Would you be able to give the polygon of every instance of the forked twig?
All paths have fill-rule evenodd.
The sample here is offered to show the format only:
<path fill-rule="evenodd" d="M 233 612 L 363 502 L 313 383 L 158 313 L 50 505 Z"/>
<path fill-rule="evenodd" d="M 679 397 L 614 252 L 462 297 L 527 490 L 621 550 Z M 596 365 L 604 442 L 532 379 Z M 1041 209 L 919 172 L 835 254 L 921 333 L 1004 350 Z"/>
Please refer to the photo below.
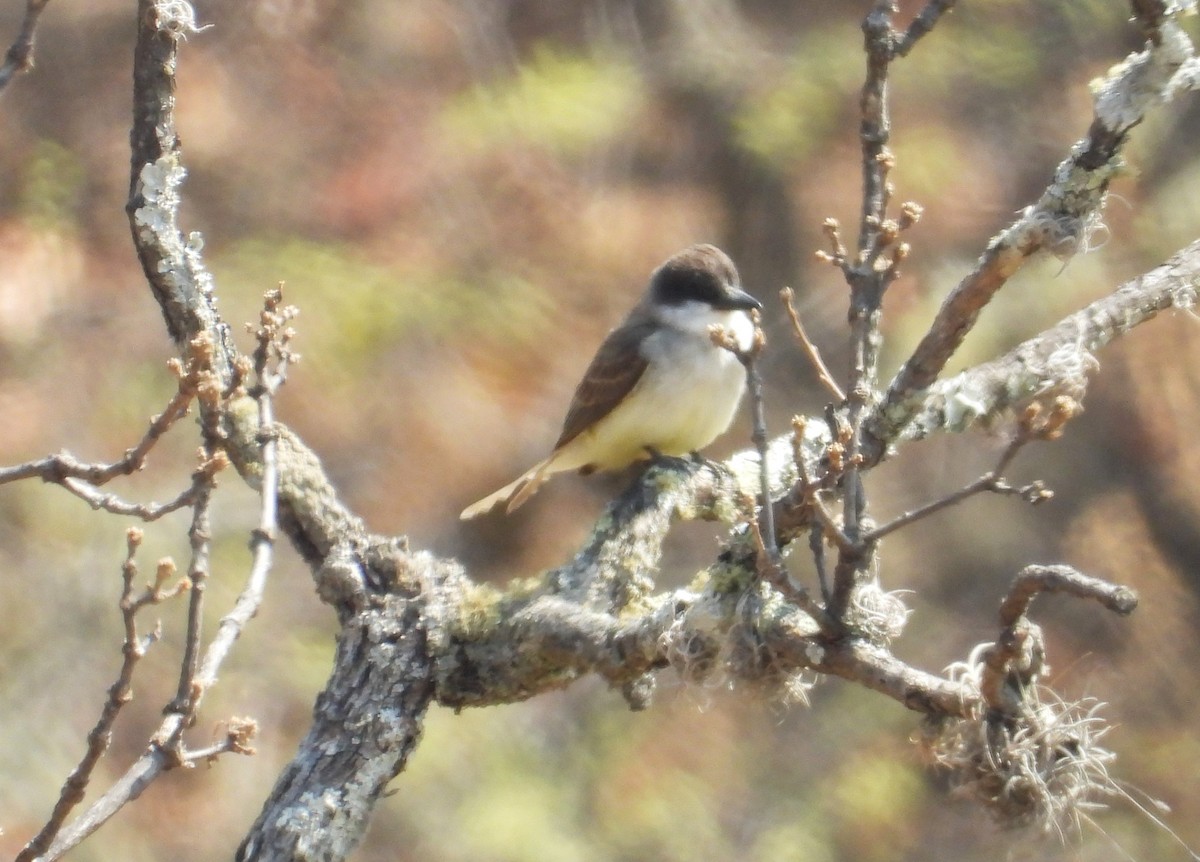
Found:
<path fill-rule="evenodd" d="M 973 481 L 945 496 L 907 512 L 884 524 L 864 534 L 862 538 L 864 542 L 876 542 L 885 536 L 909 525 L 953 506 L 978 493 L 987 492 L 1020 496 L 1028 502 L 1035 505 L 1053 496 L 1039 480 L 1025 486 L 1015 487 L 1004 481 L 1003 474 L 1021 448 L 1031 439 L 1024 435 L 1019 435 L 1007 446 L 994 467 Z"/>
<path fill-rule="evenodd" d="M 210 401 L 217 396 L 217 383 L 211 369 L 212 341 L 206 336 L 200 336 L 189 344 L 185 363 L 172 359 L 167 366 L 177 379 L 177 389 L 162 412 L 152 418 L 143 437 L 117 460 L 108 464 L 82 462 L 69 453 L 64 452 L 11 467 L 0 468 L 0 484 L 33 478 L 60 485 L 89 504 L 92 508 L 151 521 L 195 502 L 198 482 L 203 478 L 194 474 L 192 485 L 166 504 L 142 504 L 127 502 L 115 494 L 99 492 L 99 487 L 119 476 L 130 475 L 142 469 L 151 450 L 179 419 L 186 415 L 193 399 L 200 398 Z M 222 455 L 206 458 L 198 472 L 210 477 L 227 464 Z"/>
<path fill-rule="evenodd" d="M 64 783 L 57 801 L 46 823 L 15 857 L 15 862 L 27 862 L 40 856 L 55 838 L 70 812 L 83 798 L 95 767 L 111 743 L 111 731 L 122 708 L 132 699 L 131 686 L 135 667 L 150 646 L 160 638 L 159 627 L 147 635 L 140 635 L 135 615 L 145 606 L 161 603 L 187 590 L 190 585 L 185 577 L 168 589 L 167 584 L 176 571 L 173 562 L 166 558 L 158 563 L 154 581 L 146 586 L 141 594 L 135 595 L 134 582 L 138 571 L 135 556 L 143 538 L 142 530 L 131 527 L 127 532 L 127 553 L 122 568 L 123 589 L 119 604 L 124 624 L 125 636 L 122 648 L 123 659 L 117 678 L 109 688 L 100 717 L 88 735 L 86 752 Z"/>
<path fill-rule="evenodd" d="M 270 431 L 274 424 L 272 397 L 284 380 L 278 367 L 272 372 L 266 363 L 271 358 L 295 358 L 286 346 L 293 333 L 281 325 L 295 313 L 290 309 L 277 309 L 278 299 L 268 296 L 256 358 L 261 357 L 259 380 L 255 387 L 261 428 L 262 466 L 259 522 L 251 535 L 252 562 L 247 581 L 232 610 L 221 621 L 203 656 L 199 657 L 199 601 L 189 604 L 188 643 L 181 669 L 179 689 L 144 754 L 85 813 L 58 834 L 40 860 L 57 859 L 91 835 L 165 771 L 227 753 L 253 754 L 249 744 L 255 725 L 250 719 L 230 720 L 226 739 L 193 752 L 182 745 L 182 733 L 193 723 L 205 692 L 215 683 L 219 669 L 247 623 L 257 614 L 273 560 L 273 545 L 278 526 L 278 497 L 277 436 Z M 197 504 L 192 526 L 193 558 L 188 571 L 207 574 L 207 493 Z M 221 415 L 218 409 L 206 423 L 212 432 Z M 262 347 L 263 338 L 278 340 L 277 346 Z"/>

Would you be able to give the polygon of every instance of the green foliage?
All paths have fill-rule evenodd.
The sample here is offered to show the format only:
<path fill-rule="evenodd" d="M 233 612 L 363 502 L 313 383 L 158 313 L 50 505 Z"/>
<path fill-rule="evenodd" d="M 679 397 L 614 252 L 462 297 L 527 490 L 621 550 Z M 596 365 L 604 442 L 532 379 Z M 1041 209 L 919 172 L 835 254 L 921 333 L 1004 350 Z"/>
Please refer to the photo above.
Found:
<path fill-rule="evenodd" d="M 446 139 L 470 151 L 483 152 L 515 144 L 542 147 L 566 157 L 575 156 L 622 133 L 641 102 L 638 73 L 631 64 L 619 58 L 599 56 L 581 57 L 544 43 L 534 48 L 529 58 L 513 76 L 474 87 L 447 102 L 441 117 L 441 130 Z"/>
<path fill-rule="evenodd" d="M 834 787 L 837 811 L 847 827 L 869 825 L 872 830 L 895 833 L 912 821 L 914 814 L 921 806 L 924 783 L 921 773 L 910 765 L 868 752 L 850 756 L 840 770 Z"/>
<path fill-rule="evenodd" d="M 345 373 L 359 372 L 386 351 L 410 339 L 486 338 L 499 342 L 524 339 L 537 332 L 546 319 L 544 298 L 530 283 L 510 274 L 493 270 L 469 278 L 450 272 L 386 266 L 372 261 L 351 247 L 292 238 L 246 240 L 216 260 L 212 268 L 221 283 L 243 285 L 236 293 L 246 298 L 281 281 L 285 283 L 285 298 L 302 309 L 321 309 L 321 315 L 304 316 L 295 324 L 302 333 L 301 354 L 310 352 Z M 250 306 L 235 310 L 230 319 L 254 320 L 257 312 Z"/>
<path fill-rule="evenodd" d="M 1002 21 L 988 21 L 986 27 L 970 26 L 951 17 L 948 23 L 956 24 L 954 37 L 925 41 L 900 67 L 898 99 L 920 99 L 924 101 L 939 101 L 985 90 L 1006 92 L 1017 89 L 1029 91 L 1036 83 L 1036 77 L 1046 56 L 1036 40 L 1031 39 L 1028 29 Z M 920 91 L 903 92 L 910 87 Z"/>
<path fill-rule="evenodd" d="M 861 58 L 845 50 L 833 33 L 819 30 L 805 35 L 791 58 L 787 72 L 769 87 L 753 95 L 740 105 L 734 121 L 737 138 L 743 147 L 765 159 L 783 166 L 794 165 L 811 154 L 830 134 L 844 108 L 846 94 L 852 91 L 861 75 Z"/>
<path fill-rule="evenodd" d="M 84 168 L 80 159 L 66 147 L 47 139 L 41 139 L 35 143 L 21 173 L 18 209 L 32 225 L 45 229 L 61 227 L 75 223 L 74 213 L 85 179 Z"/>

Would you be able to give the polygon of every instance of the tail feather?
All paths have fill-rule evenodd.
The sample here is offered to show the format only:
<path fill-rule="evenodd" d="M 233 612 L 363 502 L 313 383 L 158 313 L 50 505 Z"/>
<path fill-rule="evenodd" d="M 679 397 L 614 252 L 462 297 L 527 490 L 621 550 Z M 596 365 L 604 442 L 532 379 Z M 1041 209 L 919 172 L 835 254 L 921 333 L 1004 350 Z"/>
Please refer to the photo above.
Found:
<path fill-rule="evenodd" d="M 506 513 L 512 513 L 532 496 L 546 480 L 552 458 L 547 458 L 532 467 L 513 481 L 464 509 L 460 515 L 460 520 L 469 520 L 489 512 L 502 502 L 506 503 Z"/>

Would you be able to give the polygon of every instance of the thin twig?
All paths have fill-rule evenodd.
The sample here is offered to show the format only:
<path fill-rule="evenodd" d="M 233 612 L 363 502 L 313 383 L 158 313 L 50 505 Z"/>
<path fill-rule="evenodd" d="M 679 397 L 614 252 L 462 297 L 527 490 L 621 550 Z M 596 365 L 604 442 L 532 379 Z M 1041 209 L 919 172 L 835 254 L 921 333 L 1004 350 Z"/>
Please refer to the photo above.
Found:
<path fill-rule="evenodd" d="M 996 465 L 986 473 L 954 492 L 903 514 L 863 535 L 862 539 L 864 543 L 876 542 L 885 536 L 924 518 L 955 505 L 976 494 L 987 491 L 1022 496 L 1030 502 L 1035 504 L 1049 498 L 1050 492 L 1044 490 L 1040 483 L 1032 483 L 1028 486 L 1014 487 L 1003 482 L 1003 474 L 1021 448 L 1030 438 L 1021 433 L 1006 447 Z"/>
<path fill-rule="evenodd" d="M 912 21 L 902 36 L 897 40 L 893 50 L 896 57 L 905 57 L 920 39 L 932 31 L 942 16 L 953 8 L 956 4 L 956 0 L 930 0 L 921 11 Z"/>
<path fill-rule="evenodd" d="M 192 522 L 188 532 L 191 549 L 191 558 L 188 568 L 188 576 L 192 584 L 188 608 L 183 655 L 181 661 L 179 681 L 175 698 L 166 708 L 170 711 L 176 711 L 190 717 L 194 716 L 194 682 L 197 658 L 201 645 L 201 630 L 206 583 L 209 572 L 211 530 L 209 512 L 214 482 L 200 483 L 193 509 Z M 167 744 L 178 750 L 180 746 L 180 736 L 189 722 L 185 722 L 179 726 Z"/>
<path fill-rule="evenodd" d="M 3 63 L 0 67 L 0 94 L 4 90 L 16 74 L 26 72 L 33 68 L 33 51 L 37 22 L 49 0 L 27 0 L 24 18 L 18 35 L 6 53 Z"/>
<path fill-rule="evenodd" d="M 128 517 L 134 517 L 145 522 L 152 522 L 180 509 L 191 506 L 196 500 L 200 488 L 194 483 L 186 488 L 174 498 L 163 504 L 151 503 L 135 503 L 124 500 L 114 493 L 105 493 L 85 481 L 72 477 L 67 477 L 60 483 L 64 488 L 87 503 L 94 509 Z"/>
<path fill-rule="evenodd" d="M 135 799 L 164 771 L 224 752 L 249 754 L 253 750 L 243 743 L 250 736 L 242 735 L 240 744 L 224 743 L 191 754 L 180 742 L 183 731 L 192 724 L 207 690 L 215 683 L 220 668 L 247 623 L 257 614 L 273 562 L 273 545 L 278 523 L 278 477 L 276 436 L 268 431 L 273 425 L 272 396 L 284 379 L 278 370 L 273 373 L 263 373 L 257 388 L 261 434 L 262 462 L 259 523 L 251 535 L 252 564 L 246 583 L 233 608 L 219 623 L 216 634 L 190 674 L 186 670 L 194 662 L 185 658 L 179 690 L 185 695 L 183 704 L 177 698 L 168 708 L 168 713 L 152 737 L 150 747 L 89 809 L 60 834 L 41 859 L 47 862 L 57 859 L 91 835 L 127 804 Z M 201 538 L 203 530 L 195 530 L 194 556 L 208 541 Z M 292 357 L 285 347 L 262 355 Z M 289 330 L 278 334 L 284 345 L 292 334 Z M 194 558 L 190 568 L 198 571 L 201 567 Z M 210 396 L 201 392 L 202 401 Z"/>
<path fill-rule="evenodd" d="M 158 629 L 144 636 L 139 633 L 136 618 L 138 611 L 146 605 L 158 604 L 187 590 L 187 580 L 178 581 L 170 590 L 164 588 L 176 570 L 169 560 L 159 561 L 154 582 L 146 587 L 140 595 L 135 595 L 134 584 L 138 571 L 135 556 L 143 538 L 142 530 L 130 528 L 127 532 L 127 553 L 122 568 L 123 589 L 119 604 L 123 620 L 125 636 L 122 648 L 123 660 L 117 678 L 110 687 L 99 718 L 87 737 L 87 748 L 83 757 L 66 780 L 50 816 L 42 828 L 15 857 L 15 862 L 27 862 L 40 856 L 55 838 L 70 812 L 83 798 L 95 767 L 110 745 L 112 728 L 123 706 L 132 699 L 131 686 L 135 667 L 150 645 L 158 640 L 160 633 Z"/>
<path fill-rule="evenodd" d="M 221 755 L 227 753 L 233 753 L 251 756 L 257 752 L 250 743 L 257 733 L 259 725 L 255 719 L 243 717 L 233 717 L 218 725 L 224 730 L 221 739 L 207 747 L 188 750 L 184 757 L 184 762 L 190 765 L 200 762 L 211 762 Z"/>
<path fill-rule="evenodd" d="M 1066 565 L 1045 566 L 1029 565 L 1018 574 L 999 611 L 1000 624 L 1008 629 L 1027 613 L 1032 600 L 1041 592 L 1062 592 L 1076 597 L 1094 599 L 1110 610 L 1121 615 L 1127 615 L 1137 608 L 1138 598 L 1136 592 L 1129 588 L 1085 575 Z"/>
<path fill-rule="evenodd" d="M 823 602 L 828 607 L 831 595 L 827 570 L 824 537 L 824 530 L 820 525 L 814 524 L 809 532 L 809 547 L 814 561 Z"/>
<path fill-rule="evenodd" d="M 863 548 L 848 536 L 838 524 L 833 514 L 820 498 L 815 493 L 811 496 L 810 501 L 816 520 L 820 526 L 825 537 L 829 539 L 838 549 L 842 554 L 851 555 L 860 554 Z"/>
<path fill-rule="evenodd" d="M 862 205 L 855 263 L 845 269 L 850 288 L 851 369 L 846 402 L 846 419 L 850 429 L 844 470 L 840 483 L 843 502 L 842 530 L 849 542 L 841 546 L 834 572 L 830 611 L 840 621 L 849 607 L 854 589 L 869 568 L 869 552 L 859 541 L 862 517 L 866 514 L 866 501 L 859 473 L 862 423 L 876 390 L 883 294 L 890 281 L 889 266 L 880 266 L 877 260 L 893 230 L 884 227 L 891 188 L 887 178 L 894 160 L 887 146 L 890 135 L 890 122 L 887 83 L 892 56 L 894 1 L 877 0 L 863 22 L 867 72 L 860 99 L 862 167 Z"/>
<path fill-rule="evenodd" d="M 816 372 L 818 379 L 831 395 L 836 403 L 840 404 L 844 402 L 846 397 L 824 362 L 817 347 L 808 336 L 798 313 L 793 304 L 794 292 L 790 287 L 785 287 L 780 291 L 780 296 L 790 320 L 794 332 L 811 364 Z"/>
<path fill-rule="evenodd" d="M 780 556 L 772 557 L 767 547 L 758 522 L 750 522 L 758 554 L 756 570 L 759 577 L 771 585 L 789 602 L 803 611 L 816 622 L 822 631 L 833 631 L 833 626 L 823 606 L 814 600 L 807 589 L 793 582 Z"/>
<path fill-rule="evenodd" d="M 177 389 L 162 412 L 151 419 L 146 432 L 136 445 L 127 450 L 120 459 L 108 464 L 82 462 L 69 453 L 64 452 L 12 467 L 0 468 L 0 484 L 36 477 L 46 482 L 61 485 L 96 509 L 150 521 L 195 502 L 196 483 L 166 504 L 137 504 L 128 502 L 113 494 L 100 493 L 98 487 L 121 475 L 129 475 L 142 469 L 150 452 L 161 437 L 181 418 L 186 415 L 193 399 L 213 390 L 216 382 L 211 370 L 212 342 L 206 335 L 189 342 L 185 364 L 174 358 L 167 366 L 178 381 Z M 214 472 L 222 468 L 227 462 L 211 460 L 210 469 Z"/>
<path fill-rule="evenodd" d="M 759 456 L 760 496 L 760 518 L 751 524 L 757 550 L 757 574 L 776 588 L 788 600 L 813 618 L 823 630 L 829 630 L 831 624 L 825 609 L 810 596 L 808 591 L 792 582 L 784 564 L 776 533 L 773 504 L 770 493 L 770 475 L 768 457 L 769 439 L 766 426 L 762 380 L 756 363 L 766 345 L 758 312 L 754 311 L 752 315 L 755 327 L 753 340 L 749 349 L 743 350 L 728 331 L 716 326 L 710 331 L 713 341 L 716 345 L 733 353 L 745 369 L 752 416 L 752 438 Z"/>
<path fill-rule="evenodd" d="M 92 485 L 101 485 L 120 475 L 128 475 L 138 471 L 144 465 L 146 456 L 157 441 L 177 420 L 186 414 L 195 391 L 184 385 L 181 379 L 181 385 L 162 413 L 152 418 L 147 432 L 137 445 L 126 451 L 122 458 L 108 464 L 85 463 L 65 452 L 11 467 L 0 468 L 0 484 L 30 478 L 39 477 L 48 482 L 62 484 L 69 478 L 81 480 Z"/>
<path fill-rule="evenodd" d="M 754 330 L 751 346 L 744 350 L 729 331 L 719 326 L 710 327 L 710 337 L 715 345 L 733 354 L 743 366 L 746 376 L 752 419 L 752 439 L 759 457 L 760 497 L 759 529 L 761 536 L 761 544 L 772 564 L 782 563 L 775 528 L 773 507 L 770 495 L 770 476 L 768 458 L 769 439 L 766 427 L 762 379 L 757 367 L 757 360 L 765 347 L 765 336 L 761 328 L 758 312 L 753 311 Z"/>
<path fill-rule="evenodd" d="M 168 740 L 160 742 L 179 759 L 183 758 L 182 732 L 194 722 L 199 703 L 195 682 L 198 658 L 202 645 L 202 626 L 211 548 L 210 504 L 216 484 L 215 474 L 201 469 L 194 474 L 194 483 L 197 488 L 188 535 L 191 552 L 188 574 L 193 586 L 189 600 L 183 652 L 176 695 L 165 711 L 180 712 L 185 718 Z M 220 426 L 225 407 L 219 382 L 209 363 L 200 370 L 205 373 L 197 390 L 201 418 L 202 454 L 205 463 L 227 458 L 220 449 L 222 442 Z M 207 363 L 211 362 L 211 351 L 203 357 Z"/>

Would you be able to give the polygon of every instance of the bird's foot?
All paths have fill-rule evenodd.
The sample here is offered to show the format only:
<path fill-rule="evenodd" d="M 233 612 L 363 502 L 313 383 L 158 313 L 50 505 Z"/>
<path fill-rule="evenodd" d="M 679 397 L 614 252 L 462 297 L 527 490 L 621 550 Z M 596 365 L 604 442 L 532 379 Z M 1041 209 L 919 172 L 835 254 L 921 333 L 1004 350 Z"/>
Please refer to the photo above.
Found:
<path fill-rule="evenodd" d="M 644 447 L 650 459 L 650 466 L 661 466 L 669 468 L 687 468 L 699 463 L 704 463 L 703 459 L 697 452 L 693 452 L 686 456 L 667 455 L 656 448 L 651 446 Z"/>

